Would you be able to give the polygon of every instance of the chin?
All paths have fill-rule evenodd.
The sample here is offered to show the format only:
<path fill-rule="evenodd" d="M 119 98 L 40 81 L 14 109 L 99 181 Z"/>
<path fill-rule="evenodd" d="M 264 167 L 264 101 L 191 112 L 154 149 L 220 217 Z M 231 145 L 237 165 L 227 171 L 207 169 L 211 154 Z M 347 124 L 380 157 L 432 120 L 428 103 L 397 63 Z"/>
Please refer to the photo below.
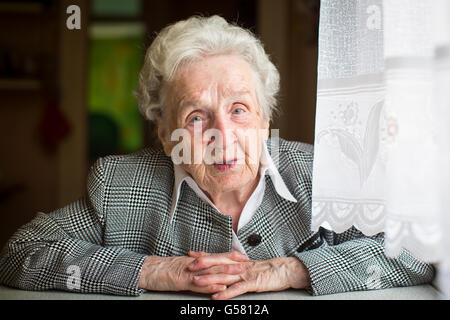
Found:
<path fill-rule="evenodd" d="M 232 175 L 217 177 L 215 177 L 214 182 L 214 189 L 219 191 L 222 192 L 228 192 L 238 190 L 245 187 L 252 179 L 248 178 L 248 179 L 243 178 L 241 174 L 234 174 L 236 175 Z"/>

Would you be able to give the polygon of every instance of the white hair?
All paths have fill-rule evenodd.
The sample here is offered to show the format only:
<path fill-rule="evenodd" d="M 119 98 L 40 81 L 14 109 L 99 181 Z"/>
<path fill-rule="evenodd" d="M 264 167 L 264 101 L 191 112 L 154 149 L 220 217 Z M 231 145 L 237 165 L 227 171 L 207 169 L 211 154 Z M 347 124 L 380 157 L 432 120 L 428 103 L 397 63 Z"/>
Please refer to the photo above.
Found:
<path fill-rule="evenodd" d="M 164 84 L 172 80 L 179 66 L 185 63 L 194 61 L 208 56 L 217 55 L 234 54 L 244 59 L 256 73 L 256 95 L 263 117 L 271 121 L 277 102 L 276 96 L 279 90 L 279 73 L 265 52 L 262 44 L 250 31 L 229 23 L 220 16 L 202 17 L 194 16 L 187 19 L 165 27 L 158 35 L 148 49 L 145 58 L 144 64 L 140 72 L 138 88 L 135 92 L 141 113 L 148 119 L 152 121 L 164 113 L 164 99 L 163 88 Z"/>

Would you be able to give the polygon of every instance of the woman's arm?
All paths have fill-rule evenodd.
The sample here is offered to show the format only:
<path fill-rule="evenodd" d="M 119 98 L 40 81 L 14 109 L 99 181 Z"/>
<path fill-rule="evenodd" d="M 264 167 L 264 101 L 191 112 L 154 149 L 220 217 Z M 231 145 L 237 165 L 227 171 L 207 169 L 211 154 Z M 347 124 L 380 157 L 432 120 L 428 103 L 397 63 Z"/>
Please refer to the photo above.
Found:
<path fill-rule="evenodd" d="M 40 213 L 29 223 L 20 228 L 7 243 L 1 254 L 0 261 L 0 283 L 27 290 L 47 290 L 51 289 L 91 293 L 102 293 L 120 295 L 137 295 L 143 291 L 138 289 L 138 282 L 141 269 L 146 256 L 122 248 L 112 247 L 103 247 L 104 218 L 103 201 L 104 190 L 103 167 L 103 160 L 99 159 L 88 174 L 88 196 L 65 207 L 48 214 Z"/>
<path fill-rule="evenodd" d="M 201 271 L 199 278 L 195 279 L 195 284 L 201 286 L 210 286 L 218 283 L 228 285 L 227 289 L 214 295 L 213 299 L 228 299 L 247 292 L 277 291 L 292 288 L 306 288 L 314 295 L 321 295 L 353 291 L 377 289 L 416 285 L 430 282 L 434 276 L 434 267 L 415 258 L 405 249 L 398 258 L 393 259 L 386 256 L 384 252 L 384 237 L 382 233 L 372 237 L 367 237 L 353 228 L 341 234 L 323 229 L 313 236 L 307 247 L 300 246 L 301 252 L 296 252 L 295 257 L 277 258 L 268 260 L 241 262 L 242 272 L 232 276 L 225 276 L 211 269 L 206 259 L 210 255 L 202 254 L 189 254 L 199 261 L 192 270 L 197 272 Z M 214 260 L 212 256 L 209 263 Z"/>
<path fill-rule="evenodd" d="M 321 228 L 318 233 L 318 244 L 323 244 L 313 249 L 298 252 L 294 255 L 305 265 L 309 272 L 311 281 L 310 291 L 314 295 L 320 295 L 362 290 L 368 290 L 417 285 L 431 282 L 435 273 L 433 266 L 417 259 L 404 249 L 398 258 L 390 258 L 385 255 L 384 240 L 384 233 L 369 237 L 365 236 L 359 231 L 353 227 L 340 234 Z"/>

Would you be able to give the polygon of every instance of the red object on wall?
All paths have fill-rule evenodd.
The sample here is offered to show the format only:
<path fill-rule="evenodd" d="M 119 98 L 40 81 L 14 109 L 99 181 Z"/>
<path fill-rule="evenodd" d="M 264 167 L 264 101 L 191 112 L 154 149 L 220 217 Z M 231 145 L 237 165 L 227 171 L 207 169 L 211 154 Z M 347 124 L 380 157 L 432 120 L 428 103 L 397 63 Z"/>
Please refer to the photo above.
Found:
<path fill-rule="evenodd" d="M 70 134 L 71 127 L 67 119 L 61 111 L 57 102 L 53 99 L 48 102 L 44 111 L 43 116 L 40 122 L 39 127 L 40 134 L 42 143 L 45 149 L 51 152 L 55 152 L 58 148 L 62 140 Z"/>

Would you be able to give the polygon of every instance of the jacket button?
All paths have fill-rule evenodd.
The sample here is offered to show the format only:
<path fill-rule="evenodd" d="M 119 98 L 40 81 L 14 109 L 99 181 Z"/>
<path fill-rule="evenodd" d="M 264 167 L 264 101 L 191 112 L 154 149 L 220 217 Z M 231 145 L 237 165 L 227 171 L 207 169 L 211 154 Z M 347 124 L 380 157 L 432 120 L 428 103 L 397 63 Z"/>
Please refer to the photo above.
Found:
<path fill-rule="evenodd" d="M 262 237 L 260 235 L 256 234 L 252 234 L 248 237 L 247 242 L 250 246 L 256 246 L 261 243 Z"/>

